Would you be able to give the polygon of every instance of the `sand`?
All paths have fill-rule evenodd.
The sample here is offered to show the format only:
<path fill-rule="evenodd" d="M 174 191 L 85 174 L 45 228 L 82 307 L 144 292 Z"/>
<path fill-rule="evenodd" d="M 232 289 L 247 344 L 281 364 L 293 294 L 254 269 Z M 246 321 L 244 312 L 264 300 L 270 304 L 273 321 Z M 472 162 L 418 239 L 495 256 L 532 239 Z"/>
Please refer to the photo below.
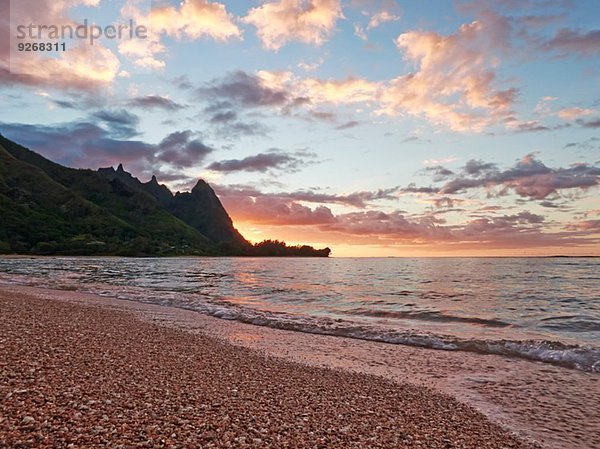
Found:
<path fill-rule="evenodd" d="M 0 447 L 113 447 L 358 448 L 516 448 L 534 447 L 487 420 L 484 415 L 448 395 L 414 384 L 394 382 L 379 376 L 296 363 L 235 345 L 202 332 L 176 329 L 173 325 L 160 325 L 148 321 L 154 309 L 146 307 L 146 315 L 134 312 L 140 305 L 115 309 L 115 302 L 98 301 L 84 306 L 85 295 L 62 292 L 23 293 L 16 288 L 1 288 L 0 296 Z"/>

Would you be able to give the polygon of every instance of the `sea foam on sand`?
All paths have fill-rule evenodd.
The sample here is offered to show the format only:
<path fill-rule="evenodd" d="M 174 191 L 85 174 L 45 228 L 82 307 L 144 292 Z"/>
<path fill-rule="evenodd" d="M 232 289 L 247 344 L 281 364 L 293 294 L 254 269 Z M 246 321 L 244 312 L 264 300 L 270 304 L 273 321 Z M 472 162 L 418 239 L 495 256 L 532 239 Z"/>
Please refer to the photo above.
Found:
<path fill-rule="evenodd" d="M 600 417 L 596 408 L 600 400 L 600 379 L 598 375 L 501 356 L 461 352 L 449 352 L 399 345 L 394 345 L 336 337 L 292 332 L 217 319 L 191 311 L 96 296 L 82 293 L 46 290 L 27 287 L 5 286 L 0 289 L 0 296 L 25 294 L 44 299 L 55 299 L 132 312 L 135 317 L 169 327 L 219 338 L 236 345 L 258 350 L 264 354 L 312 366 L 321 366 L 381 376 L 400 383 L 426 386 L 445 394 L 449 394 L 481 411 L 491 420 L 524 437 L 534 439 L 551 447 L 591 448 L 600 430 Z"/>

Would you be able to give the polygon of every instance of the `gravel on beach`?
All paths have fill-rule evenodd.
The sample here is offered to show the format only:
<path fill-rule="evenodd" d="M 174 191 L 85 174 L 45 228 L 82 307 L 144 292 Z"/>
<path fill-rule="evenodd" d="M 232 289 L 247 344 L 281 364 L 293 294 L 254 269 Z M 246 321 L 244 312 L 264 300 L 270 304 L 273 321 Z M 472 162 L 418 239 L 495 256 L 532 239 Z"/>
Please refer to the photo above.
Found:
<path fill-rule="evenodd" d="M 403 385 L 368 375 L 306 366 L 273 358 L 208 337 L 141 321 L 129 313 L 92 306 L 83 306 L 56 300 L 44 300 L 21 294 L 0 295 L 0 448 L 146 447 L 213 448 L 524 448 L 530 445 L 489 422 L 483 415 L 454 399 L 414 385 Z"/>

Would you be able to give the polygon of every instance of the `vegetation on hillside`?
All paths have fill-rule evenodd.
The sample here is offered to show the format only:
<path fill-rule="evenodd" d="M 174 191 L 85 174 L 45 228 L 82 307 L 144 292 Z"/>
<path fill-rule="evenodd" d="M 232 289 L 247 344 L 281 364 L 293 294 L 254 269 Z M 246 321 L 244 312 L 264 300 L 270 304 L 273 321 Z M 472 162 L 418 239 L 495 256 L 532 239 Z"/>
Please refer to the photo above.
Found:
<path fill-rule="evenodd" d="M 288 246 L 283 242 L 268 240 L 252 246 L 236 229 L 212 188 L 201 179 L 191 192 L 173 194 L 166 186 L 158 184 L 156 177 L 144 184 L 119 166 L 117 170 L 110 168 L 97 170 L 67 168 L 55 163 L 7 139 L 0 135 L 0 254 L 79 255 L 162 256 L 188 255 L 211 256 L 329 256 L 330 249 L 317 250 L 308 246 Z"/>

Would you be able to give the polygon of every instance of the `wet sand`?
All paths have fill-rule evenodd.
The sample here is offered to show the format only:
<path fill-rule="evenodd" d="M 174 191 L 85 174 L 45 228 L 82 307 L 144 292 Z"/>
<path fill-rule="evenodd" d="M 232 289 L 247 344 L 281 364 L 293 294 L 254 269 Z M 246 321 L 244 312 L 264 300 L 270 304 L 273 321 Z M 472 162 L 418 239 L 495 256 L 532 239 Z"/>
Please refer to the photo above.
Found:
<path fill-rule="evenodd" d="M 276 330 L 220 320 L 189 311 L 70 292 L 61 292 L 23 287 L 0 288 L 2 373 L 0 397 L 10 396 L 3 403 L 0 424 L 0 438 L 7 434 L 12 444 L 30 439 L 62 445 L 95 443 L 116 446 L 121 437 L 125 446 L 140 442 L 151 447 L 164 439 L 166 446 L 243 447 L 527 447 L 526 438 L 534 438 L 549 447 L 592 448 L 600 428 L 597 405 L 600 400 L 599 376 L 537 363 L 494 356 L 432 350 Z M 520 441 L 496 424 L 525 437 Z M 485 413 L 494 425 L 473 407 Z"/>

